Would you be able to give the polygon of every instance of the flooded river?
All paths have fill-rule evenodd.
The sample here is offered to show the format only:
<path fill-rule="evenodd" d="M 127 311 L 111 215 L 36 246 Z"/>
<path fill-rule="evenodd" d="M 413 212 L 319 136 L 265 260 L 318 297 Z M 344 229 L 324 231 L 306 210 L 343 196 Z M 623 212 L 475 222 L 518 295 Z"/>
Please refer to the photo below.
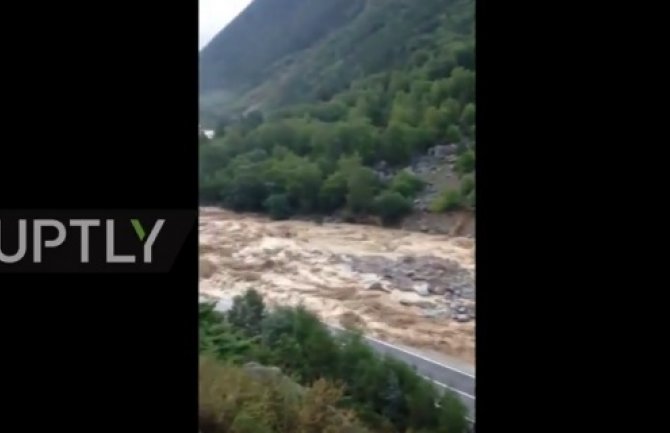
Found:
<path fill-rule="evenodd" d="M 304 221 L 275 221 L 259 216 L 237 214 L 219 209 L 203 208 L 200 213 L 200 292 L 202 297 L 228 303 L 234 296 L 252 287 L 263 294 L 268 305 L 303 305 L 320 316 L 324 322 L 342 327 L 359 327 L 369 336 L 473 363 L 475 342 L 474 239 L 347 224 L 320 224 Z"/>

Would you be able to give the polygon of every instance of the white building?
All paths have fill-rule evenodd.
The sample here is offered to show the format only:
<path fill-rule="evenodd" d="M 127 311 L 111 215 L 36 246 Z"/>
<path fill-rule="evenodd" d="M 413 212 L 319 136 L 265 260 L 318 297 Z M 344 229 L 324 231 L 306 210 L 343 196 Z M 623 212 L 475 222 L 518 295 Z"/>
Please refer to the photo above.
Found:
<path fill-rule="evenodd" d="M 199 135 L 203 135 L 208 139 L 213 139 L 215 135 L 215 131 L 213 130 L 206 130 L 199 126 Z"/>

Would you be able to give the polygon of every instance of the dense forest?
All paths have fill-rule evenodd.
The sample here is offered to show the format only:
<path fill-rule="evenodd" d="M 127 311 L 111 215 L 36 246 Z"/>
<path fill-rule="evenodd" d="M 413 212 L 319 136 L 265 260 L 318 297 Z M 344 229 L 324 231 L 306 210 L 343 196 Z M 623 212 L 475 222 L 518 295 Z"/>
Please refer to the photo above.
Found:
<path fill-rule="evenodd" d="M 467 431 L 466 410 L 454 394 L 442 392 L 403 363 L 386 357 L 380 357 L 368 347 L 357 332 L 335 336 L 312 314 L 303 308 L 280 308 L 268 312 L 260 295 L 251 290 L 235 298 L 232 308 L 226 313 L 216 312 L 212 304 L 201 303 L 199 312 L 200 376 L 199 420 L 202 433 L 373 433 L 463 433 Z"/>
<path fill-rule="evenodd" d="M 217 203 L 238 211 L 266 211 L 276 218 L 286 218 L 295 214 L 318 214 L 342 210 L 349 215 L 377 214 L 384 222 L 393 223 L 411 211 L 413 199 L 423 188 L 422 180 L 400 169 L 438 143 L 458 144 L 458 158 L 454 166 L 461 180 L 458 189 L 444 190 L 431 206 L 433 212 L 475 207 L 475 89 L 474 0 L 367 0 L 325 1 L 289 0 L 281 10 L 272 0 L 255 0 L 243 14 L 226 28 L 201 53 L 201 109 L 203 122 L 217 128 L 215 140 L 200 139 L 200 192 L 203 203 Z M 393 179 L 381 179 L 375 169 L 381 165 L 396 169 Z"/>

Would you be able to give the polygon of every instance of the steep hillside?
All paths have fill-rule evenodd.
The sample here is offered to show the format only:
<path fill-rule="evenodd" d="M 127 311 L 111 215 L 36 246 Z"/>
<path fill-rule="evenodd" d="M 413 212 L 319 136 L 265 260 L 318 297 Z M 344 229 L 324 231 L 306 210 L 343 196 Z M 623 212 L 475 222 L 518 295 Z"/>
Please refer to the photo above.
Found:
<path fill-rule="evenodd" d="M 267 211 L 279 219 L 295 214 L 331 213 L 341 209 L 351 217 L 374 213 L 387 222 L 395 221 L 415 207 L 439 211 L 474 207 L 475 72 L 474 25 L 474 0 L 286 0 L 256 0 L 203 50 L 201 57 L 201 122 L 217 129 L 217 138 L 201 143 L 201 200 L 220 203 L 237 210 Z"/>
<path fill-rule="evenodd" d="M 256 0 L 228 26 L 215 37 L 202 51 L 200 57 L 200 88 L 203 95 L 224 91 L 237 94 L 256 85 L 271 77 L 274 71 L 272 67 L 276 62 L 315 44 L 326 35 L 351 20 L 364 6 L 366 0 L 323 0 L 317 1 L 295 0 Z"/>
<path fill-rule="evenodd" d="M 412 60 L 422 60 L 423 53 L 442 49 L 472 51 L 474 4 L 473 0 L 423 0 L 419 3 L 408 0 L 323 0 L 316 2 L 305 0 L 255 0 L 238 18 L 216 36 L 201 53 L 200 68 L 200 86 L 205 108 L 231 108 L 230 100 L 237 100 L 237 108 L 244 108 L 256 104 L 273 106 L 290 103 L 327 99 L 349 86 L 352 80 L 403 65 Z M 215 97 L 222 94 L 230 95 L 224 104 Z M 470 59 L 470 68 L 474 68 L 474 59 Z M 213 96 L 214 103 L 206 106 Z M 460 41 L 460 46 L 453 44 Z"/>

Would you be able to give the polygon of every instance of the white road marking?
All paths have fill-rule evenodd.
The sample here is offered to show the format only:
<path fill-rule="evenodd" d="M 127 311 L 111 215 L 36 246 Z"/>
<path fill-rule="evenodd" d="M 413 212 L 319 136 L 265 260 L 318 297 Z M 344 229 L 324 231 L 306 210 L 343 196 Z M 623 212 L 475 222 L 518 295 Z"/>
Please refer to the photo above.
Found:
<path fill-rule="evenodd" d="M 400 347 L 394 345 L 371 337 L 363 336 L 367 339 L 397 350 L 413 356 L 420 359 L 448 369 L 473 379 L 475 379 L 475 376 L 471 374 L 458 369 L 448 365 L 432 360 L 421 355 Z M 335 328 L 341 331 L 346 331 L 345 329 L 340 327 L 331 325 L 331 327 Z"/>
<path fill-rule="evenodd" d="M 457 393 L 470 399 L 475 400 L 475 396 L 473 396 L 450 386 L 442 383 L 431 378 L 427 376 L 422 376 L 422 377 L 433 382 L 434 383 L 440 386 L 451 390 L 452 391 Z"/>

